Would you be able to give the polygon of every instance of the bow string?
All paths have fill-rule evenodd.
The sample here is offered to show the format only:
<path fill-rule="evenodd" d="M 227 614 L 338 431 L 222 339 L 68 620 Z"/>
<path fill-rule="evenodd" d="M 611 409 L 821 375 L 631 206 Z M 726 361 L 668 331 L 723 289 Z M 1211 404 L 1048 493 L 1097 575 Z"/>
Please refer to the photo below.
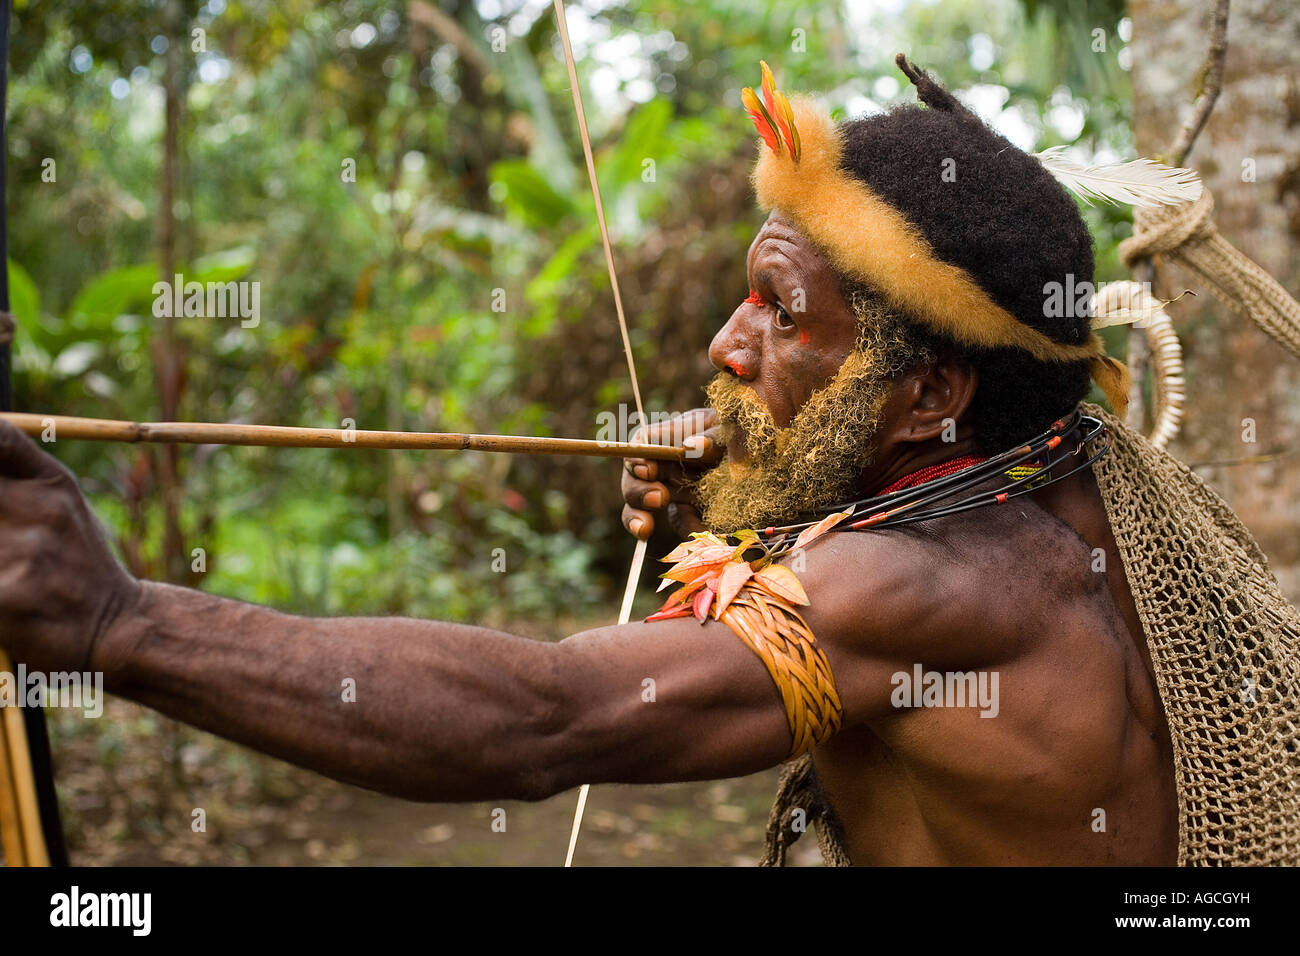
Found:
<path fill-rule="evenodd" d="M 592 193 L 624 351 L 639 422 L 646 422 L 634 356 L 632 349 L 597 176 L 577 71 L 566 20 L 563 0 L 553 0 L 557 23 L 557 30 L 563 50 L 577 122 L 584 152 L 587 173 Z M 630 620 L 631 608 L 647 551 L 647 540 L 637 540 L 621 604 L 618 623 L 625 624 Z M 580 789 L 564 866 L 571 867 L 590 789 L 590 784 L 583 784 Z"/>

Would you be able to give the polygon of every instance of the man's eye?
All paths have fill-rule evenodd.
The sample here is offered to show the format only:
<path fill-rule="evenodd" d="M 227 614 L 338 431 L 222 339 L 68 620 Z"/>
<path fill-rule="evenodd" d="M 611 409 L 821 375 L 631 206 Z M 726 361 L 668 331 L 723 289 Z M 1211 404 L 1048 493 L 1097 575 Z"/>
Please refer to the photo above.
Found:
<path fill-rule="evenodd" d="M 774 323 L 778 328 L 787 329 L 793 328 L 795 324 L 792 318 L 786 309 L 778 303 L 775 306 L 775 314 Z"/>

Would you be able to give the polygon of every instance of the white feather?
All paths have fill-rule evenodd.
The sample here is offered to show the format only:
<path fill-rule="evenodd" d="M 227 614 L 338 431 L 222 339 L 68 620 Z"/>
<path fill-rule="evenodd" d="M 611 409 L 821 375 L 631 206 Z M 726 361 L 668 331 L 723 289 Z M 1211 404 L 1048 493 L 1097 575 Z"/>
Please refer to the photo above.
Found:
<path fill-rule="evenodd" d="M 1172 205 L 1195 201 L 1201 197 L 1202 184 L 1195 170 L 1168 166 L 1146 159 L 1111 165 L 1086 165 L 1066 158 L 1062 153 L 1066 147 L 1058 145 L 1033 154 L 1057 180 L 1089 204 L 1095 199 L 1138 206 Z"/>
<path fill-rule="evenodd" d="M 1146 286 L 1133 281 L 1121 280 L 1103 284 L 1096 288 L 1092 301 L 1092 313 L 1091 326 L 1093 330 L 1119 325 L 1132 325 L 1137 328 L 1146 328 L 1154 324 L 1163 313 L 1164 306 L 1169 303 L 1157 299 Z"/>

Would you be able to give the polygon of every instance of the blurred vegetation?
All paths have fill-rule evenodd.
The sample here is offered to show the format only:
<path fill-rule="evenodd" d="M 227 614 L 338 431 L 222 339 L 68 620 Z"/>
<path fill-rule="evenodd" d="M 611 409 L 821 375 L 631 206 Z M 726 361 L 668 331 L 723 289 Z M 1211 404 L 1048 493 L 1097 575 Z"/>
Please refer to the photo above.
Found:
<path fill-rule="evenodd" d="M 93 4 L 16 3 L 9 106 L 11 279 L 17 317 L 15 392 L 20 409 L 145 420 L 159 417 L 158 340 L 152 289 L 169 259 L 187 279 L 259 282 L 260 325 L 242 329 L 238 318 L 178 318 L 175 351 L 180 418 L 337 427 L 350 417 L 357 427 L 594 436 L 599 414 L 631 399 L 551 5 L 541 0 L 352 0 L 320 5 L 298 0 L 110 0 Z M 914 100 L 891 58 L 903 49 L 1025 148 L 1076 143 L 1085 156 L 1127 157 L 1131 150 L 1121 4 L 972 0 L 866 3 L 778 0 L 761 9 L 740 0 L 571 3 L 569 16 L 647 409 L 698 406 L 709 374 L 707 343 L 745 293 L 744 252 L 760 220 L 747 186 L 755 139 L 738 97 L 766 58 L 784 89 L 819 91 L 844 116 Z M 207 567 L 184 581 L 224 594 L 312 614 L 395 613 L 490 623 L 606 615 L 629 549 L 618 522 L 617 468 L 609 462 L 441 453 L 372 453 L 202 447 L 181 451 L 179 528 L 186 563 L 202 547 Z M 157 449 L 63 443 L 57 453 L 77 472 L 135 573 L 161 578 L 168 568 Z M 179 100 L 173 235 L 162 228 L 165 86 Z M 1113 248 L 1128 231 L 1125 210 L 1090 208 L 1102 279 L 1120 275 Z"/>

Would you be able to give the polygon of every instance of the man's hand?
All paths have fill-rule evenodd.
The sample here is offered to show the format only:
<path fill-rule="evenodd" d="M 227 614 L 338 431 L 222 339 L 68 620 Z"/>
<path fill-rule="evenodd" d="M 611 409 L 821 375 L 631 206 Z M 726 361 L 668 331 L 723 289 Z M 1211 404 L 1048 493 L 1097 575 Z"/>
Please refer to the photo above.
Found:
<path fill-rule="evenodd" d="M 141 585 L 116 561 L 94 515 L 80 491 L 74 475 L 10 424 L 0 421 L 0 646 L 26 665 L 47 671 L 92 669 L 90 659 L 96 640 L 110 627 L 122 610 L 135 602 Z"/>
<path fill-rule="evenodd" d="M 705 408 L 690 411 L 667 421 L 640 427 L 629 437 L 632 442 L 665 445 L 680 445 L 688 450 L 688 457 L 681 463 L 632 458 L 625 460 L 622 478 L 622 492 L 626 503 L 622 513 L 622 524 L 638 539 L 648 539 L 653 532 L 657 515 L 665 514 L 672 529 L 683 538 L 696 531 L 704 530 L 698 503 L 691 494 L 691 485 L 702 473 L 720 462 L 725 455 L 725 449 L 717 435 L 717 416 L 713 410 Z"/>

